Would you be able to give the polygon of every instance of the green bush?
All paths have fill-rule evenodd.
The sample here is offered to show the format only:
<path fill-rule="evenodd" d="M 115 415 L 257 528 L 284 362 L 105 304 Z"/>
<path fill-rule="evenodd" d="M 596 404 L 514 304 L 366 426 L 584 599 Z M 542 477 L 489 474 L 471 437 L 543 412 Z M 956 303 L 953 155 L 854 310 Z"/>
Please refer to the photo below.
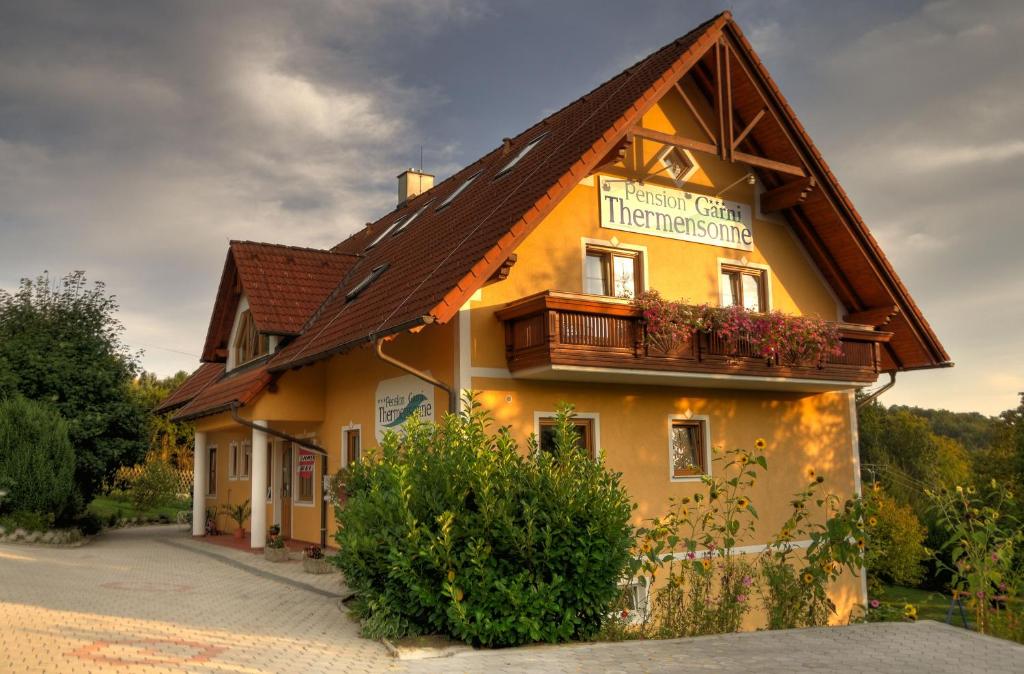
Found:
<path fill-rule="evenodd" d="M 868 543 L 865 558 L 871 584 L 875 590 L 885 583 L 915 587 L 922 581 L 925 570 L 923 563 L 931 556 L 924 544 L 928 533 L 910 506 L 899 504 L 876 483 L 867 490 L 866 498 L 868 513 L 866 530 Z"/>
<path fill-rule="evenodd" d="M 132 503 L 138 510 L 145 510 L 166 503 L 175 499 L 178 482 L 177 476 L 173 468 L 165 461 L 158 459 L 152 459 L 145 464 L 142 471 L 132 484 L 129 492 Z"/>
<path fill-rule="evenodd" d="M 343 476 L 348 499 L 337 507 L 339 554 L 334 559 L 357 594 L 356 610 L 366 635 L 395 637 L 440 632 L 473 644 L 504 646 L 541 641 L 555 642 L 595 636 L 618 593 L 616 585 L 629 561 L 633 530 L 629 523 L 632 507 L 618 475 L 578 451 L 571 406 L 561 406 L 557 417 L 554 453 L 539 452 L 532 438 L 528 456 L 523 456 L 506 428 L 491 434 L 489 416 L 470 398 L 468 412 L 447 416 L 437 425 L 410 420 L 401 435 L 388 433 L 377 457 L 365 460 Z"/>
<path fill-rule="evenodd" d="M 75 523 L 76 526 L 83 535 L 91 536 L 98 534 L 102 529 L 104 525 L 103 519 L 98 514 L 87 511 L 78 516 Z"/>
<path fill-rule="evenodd" d="M 0 401 L 0 480 L 6 484 L 9 492 L 0 505 L 2 512 L 24 511 L 60 521 L 69 520 L 77 512 L 79 503 L 74 481 L 75 453 L 69 440 L 67 424 L 59 414 L 47 405 L 15 396 Z"/>

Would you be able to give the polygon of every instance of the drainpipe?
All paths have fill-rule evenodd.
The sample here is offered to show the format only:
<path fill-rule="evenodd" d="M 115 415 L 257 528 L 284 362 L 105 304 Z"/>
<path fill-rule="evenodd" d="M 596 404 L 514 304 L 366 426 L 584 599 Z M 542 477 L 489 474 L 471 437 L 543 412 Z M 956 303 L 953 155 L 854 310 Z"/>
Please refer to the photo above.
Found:
<path fill-rule="evenodd" d="M 858 410 L 862 409 L 875 400 L 882 394 L 892 388 L 895 384 L 896 372 L 892 371 L 887 374 L 889 374 L 889 381 L 878 389 L 857 403 L 857 408 Z"/>
<path fill-rule="evenodd" d="M 238 415 L 238 402 L 233 402 L 230 407 L 231 417 L 234 422 L 249 429 L 256 430 L 264 433 L 293 443 L 321 456 L 321 475 L 322 479 L 328 475 L 328 455 L 325 449 L 306 439 L 299 438 L 279 430 L 273 429 L 268 426 L 260 426 Z M 321 485 L 320 532 L 320 546 L 326 546 L 327 524 L 327 509 L 326 490 Z"/>
<path fill-rule="evenodd" d="M 384 338 L 378 338 L 375 342 L 375 348 L 377 356 L 383 361 L 392 365 L 446 392 L 448 396 L 448 408 L 451 413 L 458 413 L 458 399 L 457 395 L 453 389 L 439 380 L 426 373 L 398 360 L 390 355 L 384 353 L 382 349 L 384 341 Z"/>

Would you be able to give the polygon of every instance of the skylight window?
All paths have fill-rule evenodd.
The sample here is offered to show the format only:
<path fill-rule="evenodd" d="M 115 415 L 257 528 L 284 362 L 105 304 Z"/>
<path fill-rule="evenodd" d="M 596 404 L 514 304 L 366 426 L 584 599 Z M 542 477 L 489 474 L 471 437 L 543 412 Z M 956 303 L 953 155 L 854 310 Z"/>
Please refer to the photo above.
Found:
<path fill-rule="evenodd" d="M 479 176 L 482 171 L 478 171 L 466 180 L 455 190 L 444 199 L 438 207 L 437 210 L 441 210 L 451 203 L 456 198 Z"/>
<path fill-rule="evenodd" d="M 424 212 L 430 205 L 434 201 L 432 199 L 410 216 L 400 221 L 399 226 L 394 231 L 394 235 L 397 235 L 406 228 Z"/>
<path fill-rule="evenodd" d="M 527 144 L 496 174 L 496 177 L 500 177 L 509 171 L 515 166 L 546 137 L 547 132 L 543 133 Z"/>
<path fill-rule="evenodd" d="M 346 302 L 352 301 L 369 286 L 388 268 L 388 264 L 383 264 L 373 268 L 369 274 L 365 277 L 355 286 L 346 293 Z"/>
<path fill-rule="evenodd" d="M 367 251 L 372 248 L 382 241 L 389 234 L 405 220 L 405 218 L 400 218 L 382 231 L 366 248 Z"/>

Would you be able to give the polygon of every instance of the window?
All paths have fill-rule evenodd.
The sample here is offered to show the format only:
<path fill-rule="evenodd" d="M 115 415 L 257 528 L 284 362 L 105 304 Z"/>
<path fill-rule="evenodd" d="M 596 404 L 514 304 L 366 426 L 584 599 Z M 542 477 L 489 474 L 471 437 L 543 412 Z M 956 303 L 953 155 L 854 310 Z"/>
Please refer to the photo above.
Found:
<path fill-rule="evenodd" d="M 368 250 L 372 248 L 382 241 L 391 231 L 396 229 L 405 218 L 400 218 L 389 226 L 383 229 L 383 231 L 368 244 L 365 250 Z"/>
<path fill-rule="evenodd" d="M 707 444 L 706 421 L 693 419 L 687 420 L 676 419 L 671 421 L 670 442 L 671 476 L 675 479 L 700 476 L 707 472 Z"/>
<path fill-rule="evenodd" d="M 245 442 L 242 444 L 241 463 L 241 469 L 239 473 L 239 478 L 244 479 L 249 479 L 251 470 L 252 452 L 251 442 Z"/>
<path fill-rule="evenodd" d="M 722 265 L 720 274 L 721 294 L 721 306 L 741 306 L 752 312 L 763 312 L 769 310 L 767 298 L 767 273 L 765 269 L 726 265 Z"/>
<path fill-rule="evenodd" d="M 304 503 L 313 503 L 314 479 L 316 454 L 309 451 L 300 449 L 296 468 L 298 488 L 296 494 L 296 501 Z"/>
<path fill-rule="evenodd" d="M 351 466 L 359 462 L 361 458 L 361 444 L 360 429 L 355 428 L 344 430 L 344 444 L 345 460 L 344 464 L 346 467 Z"/>
<path fill-rule="evenodd" d="M 691 156 L 685 150 L 672 146 L 667 146 L 658 154 L 657 158 L 666 172 L 676 185 L 681 187 L 684 182 L 695 172 L 696 166 Z"/>
<path fill-rule="evenodd" d="M 467 179 L 456 189 L 441 202 L 436 210 L 441 210 L 447 206 L 453 201 L 480 175 L 481 171 L 479 171 Z"/>
<path fill-rule="evenodd" d="M 543 140 L 547 133 L 545 132 L 540 135 L 526 145 L 504 166 L 499 171 L 495 177 L 499 177 L 512 169 L 516 165 L 532 150 Z"/>
<path fill-rule="evenodd" d="M 602 248 L 594 246 L 587 246 L 584 270 L 584 293 L 624 298 L 635 297 L 642 292 L 641 263 L 641 253 L 637 251 Z"/>
<path fill-rule="evenodd" d="M 239 460 L 238 455 L 239 457 L 238 444 L 233 442 L 229 446 L 228 475 L 229 480 L 235 480 L 238 476 Z"/>
<path fill-rule="evenodd" d="M 216 496 L 217 492 L 217 447 L 208 447 L 208 455 L 207 496 Z"/>
<path fill-rule="evenodd" d="M 251 361 L 269 353 L 269 345 L 270 339 L 269 335 L 259 333 L 250 310 L 247 309 L 241 313 L 236 331 L 235 344 L 235 366 Z"/>
<path fill-rule="evenodd" d="M 596 458 L 594 431 L 594 419 L 576 417 L 574 421 L 578 434 L 578 447 L 592 458 Z M 552 417 L 540 417 L 538 421 L 538 446 L 540 451 L 552 453 L 555 451 L 555 427 L 556 419 Z"/>
<path fill-rule="evenodd" d="M 382 264 L 372 269 L 370 273 L 355 286 L 346 294 L 346 302 L 353 300 L 381 275 L 388 268 L 388 264 Z"/>
<path fill-rule="evenodd" d="M 412 215 L 399 221 L 399 225 L 394 232 L 396 236 L 410 225 L 414 221 L 434 202 L 432 198 Z"/>

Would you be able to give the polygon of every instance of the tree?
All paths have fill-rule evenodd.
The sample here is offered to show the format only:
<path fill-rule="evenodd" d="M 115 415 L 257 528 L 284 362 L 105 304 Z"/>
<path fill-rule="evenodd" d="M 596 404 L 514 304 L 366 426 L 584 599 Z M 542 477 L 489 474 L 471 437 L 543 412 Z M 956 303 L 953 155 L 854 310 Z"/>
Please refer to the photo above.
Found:
<path fill-rule="evenodd" d="M 51 406 L 44 403 L 27 400 L 18 396 L 12 396 L 0 402 L 0 484 L 9 491 L 1 507 L 6 511 L 35 513 L 50 521 L 67 521 L 76 513 L 78 504 L 74 481 L 75 457 L 68 435 L 67 424 Z"/>
<path fill-rule="evenodd" d="M 48 275 L 23 280 L 14 293 L 0 292 L 0 361 L 5 361 L 14 390 L 25 398 L 45 402 L 53 406 L 67 422 L 69 436 L 76 455 L 75 484 L 87 504 L 105 480 L 110 478 L 118 467 L 135 463 L 144 455 L 146 446 L 146 411 L 131 390 L 131 383 L 138 369 L 138 357 L 121 342 L 123 327 L 116 317 L 117 303 L 101 283 L 88 284 L 84 272 L 78 271 L 52 282 Z"/>
<path fill-rule="evenodd" d="M 192 424 L 172 421 L 171 414 L 151 414 L 147 417 L 148 439 L 147 446 L 150 457 L 165 462 L 175 468 L 192 468 L 192 446 L 194 435 Z M 152 410 L 187 379 L 189 373 L 180 371 L 174 375 L 162 379 L 153 373 L 144 372 L 133 381 L 132 392 L 145 410 Z"/>

